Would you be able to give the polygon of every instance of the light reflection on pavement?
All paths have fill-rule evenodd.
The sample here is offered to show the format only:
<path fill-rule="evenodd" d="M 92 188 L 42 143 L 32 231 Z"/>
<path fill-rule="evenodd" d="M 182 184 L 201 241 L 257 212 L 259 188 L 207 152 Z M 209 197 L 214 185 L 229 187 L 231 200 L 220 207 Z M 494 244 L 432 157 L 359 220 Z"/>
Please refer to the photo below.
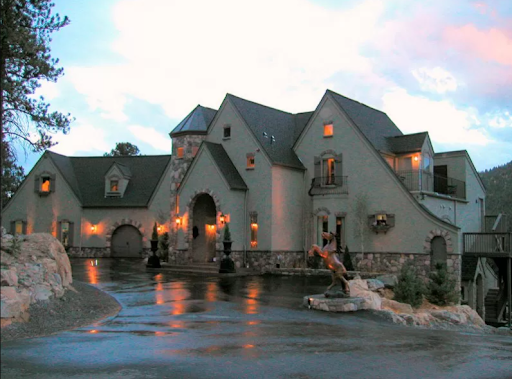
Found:
<path fill-rule="evenodd" d="M 87 327 L 42 338 L 2 343 L 2 378 L 243 378 L 410 378 L 512 378 L 512 339 L 505 336 L 465 334 L 448 331 L 436 331 L 397 326 L 383 321 L 369 313 L 332 314 L 304 309 L 301 305 L 303 296 L 322 292 L 330 282 L 330 278 L 308 277 L 242 277 L 190 276 L 155 270 L 147 271 L 140 261 L 100 259 L 72 261 L 74 279 L 92 284 L 114 296 L 124 307 L 117 316 Z"/>

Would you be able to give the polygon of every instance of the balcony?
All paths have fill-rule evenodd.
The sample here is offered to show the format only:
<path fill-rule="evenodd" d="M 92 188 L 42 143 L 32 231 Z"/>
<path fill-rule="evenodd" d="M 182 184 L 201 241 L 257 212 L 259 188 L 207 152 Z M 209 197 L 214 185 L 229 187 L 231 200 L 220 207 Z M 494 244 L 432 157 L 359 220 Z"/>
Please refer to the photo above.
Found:
<path fill-rule="evenodd" d="M 398 176 L 409 190 L 410 191 L 420 191 L 435 192 L 439 194 L 447 195 L 458 198 L 465 199 L 466 197 L 466 189 L 465 182 L 453 178 L 436 175 L 426 171 L 412 170 L 407 171 L 396 171 L 397 176 Z"/>
<path fill-rule="evenodd" d="M 311 187 L 308 193 L 310 196 L 321 195 L 329 195 L 348 194 L 348 176 L 327 176 L 325 177 L 315 177 L 312 181 Z"/>
<path fill-rule="evenodd" d="M 512 250 L 511 246 L 512 238 L 512 233 L 463 233 L 463 251 L 464 255 L 485 257 L 492 258 L 512 258 Z"/>

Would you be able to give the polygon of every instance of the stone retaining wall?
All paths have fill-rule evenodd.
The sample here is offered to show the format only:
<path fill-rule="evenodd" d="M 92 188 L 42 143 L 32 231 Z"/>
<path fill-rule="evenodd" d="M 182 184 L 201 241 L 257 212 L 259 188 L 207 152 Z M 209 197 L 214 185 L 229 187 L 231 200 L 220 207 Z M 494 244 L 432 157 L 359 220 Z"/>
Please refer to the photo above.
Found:
<path fill-rule="evenodd" d="M 69 247 L 67 251 L 68 256 L 74 258 L 111 258 L 111 251 L 110 247 L 105 247 L 101 248 L 97 247 L 82 247 L 81 249 L 77 247 Z M 139 258 L 144 258 L 148 256 L 151 252 L 151 248 L 143 248 L 143 251 Z M 130 258 L 138 258 L 136 257 L 127 257 Z"/>

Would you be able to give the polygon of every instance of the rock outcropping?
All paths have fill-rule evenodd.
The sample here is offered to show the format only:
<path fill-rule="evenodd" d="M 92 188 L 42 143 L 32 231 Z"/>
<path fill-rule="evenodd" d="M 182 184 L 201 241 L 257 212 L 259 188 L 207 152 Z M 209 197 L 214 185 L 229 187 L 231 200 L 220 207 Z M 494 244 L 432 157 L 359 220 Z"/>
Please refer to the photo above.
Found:
<path fill-rule="evenodd" d="M 42 233 L 14 237 L 5 233 L 2 227 L 1 248 L 1 327 L 8 325 L 13 321 L 27 321 L 29 316 L 28 311 L 30 304 L 48 299 L 54 296 L 58 298 L 63 296 L 66 290 L 72 282 L 72 274 L 70 262 L 62 244 L 50 234 Z"/>

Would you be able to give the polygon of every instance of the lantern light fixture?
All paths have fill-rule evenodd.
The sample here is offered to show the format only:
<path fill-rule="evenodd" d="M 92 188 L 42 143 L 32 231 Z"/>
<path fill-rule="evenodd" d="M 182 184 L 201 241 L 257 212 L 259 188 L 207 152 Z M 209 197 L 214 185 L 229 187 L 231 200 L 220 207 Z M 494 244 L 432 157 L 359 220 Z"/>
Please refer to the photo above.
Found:
<path fill-rule="evenodd" d="M 90 228 L 91 232 L 94 233 L 97 231 L 97 225 L 93 224 L 92 224 Z"/>
<path fill-rule="evenodd" d="M 225 216 L 222 212 L 219 218 L 221 224 L 224 224 L 225 222 L 226 217 Z"/>
<path fill-rule="evenodd" d="M 182 218 L 180 217 L 176 217 L 176 220 L 175 221 L 177 226 L 180 226 L 182 222 Z"/>

